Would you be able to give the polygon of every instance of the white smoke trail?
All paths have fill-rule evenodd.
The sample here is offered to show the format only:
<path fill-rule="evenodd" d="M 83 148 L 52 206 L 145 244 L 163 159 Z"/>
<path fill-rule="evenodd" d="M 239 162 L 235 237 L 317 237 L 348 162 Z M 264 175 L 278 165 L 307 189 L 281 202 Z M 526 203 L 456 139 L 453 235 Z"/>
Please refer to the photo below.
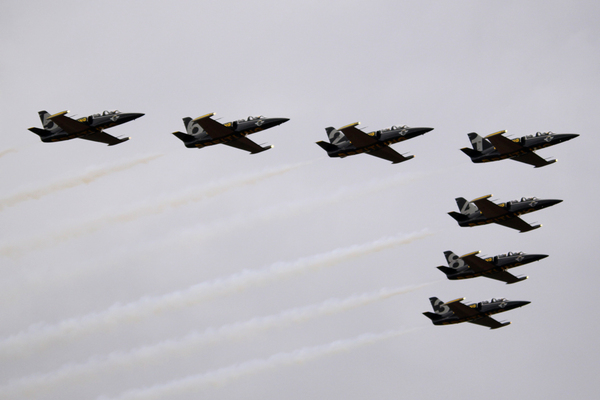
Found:
<path fill-rule="evenodd" d="M 0 388 L 0 398 L 23 398 L 24 396 L 35 397 L 54 388 L 74 384 L 76 380 L 91 378 L 105 371 L 114 371 L 118 368 L 123 369 L 129 369 L 141 365 L 157 364 L 164 361 L 168 357 L 188 355 L 194 350 L 200 347 L 219 340 L 243 337 L 253 332 L 265 330 L 291 323 L 301 323 L 313 318 L 338 313 L 386 299 L 390 297 L 417 290 L 431 283 L 420 285 L 389 289 L 384 288 L 377 291 L 354 295 L 344 299 L 333 298 L 321 303 L 282 311 L 278 314 L 255 318 L 222 326 L 218 328 L 209 328 L 202 332 L 193 332 L 179 339 L 166 340 L 152 345 L 140 347 L 126 352 L 114 352 L 104 357 L 94 357 L 84 363 L 78 364 L 68 364 L 55 371 L 44 374 L 37 374 L 17 380 L 6 386 Z"/>
<path fill-rule="evenodd" d="M 147 163 L 162 156 L 158 154 L 156 155 L 151 155 L 136 159 L 112 166 L 95 168 L 81 175 L 55 182 L 43 187 L 28 190 L 0 199 L 0 211 L 7 207 L 13 206 L 26 200 L 37 199 L 55 192 L 75 187 L 84 184 L 88 184 L 100 178 L 110 174 L 126 170 L 143 163 Z"/>
<path fill-rule="evenodd" d="M 411 234 L 382 238 L 369 243 L 337 249 L 330 252 L 296 260 L 292 262 L 278 262 L 266 268 L 257 270 L 245 270 L 229 276 L 200 283 L 183 290 L 153 297 L 145 297 L 124 305 L 118 303 L 103 311 L 65 320 L 53 325 L 41 326 L 37 324 L 31 327 L 28 331 L 24 331 L 0 341 L 0 356 L 22 357 L 34 353 L 59 340 L 72 340 L 80 336 L 128 322 L 133 322 L 163 312 L 196 304 L 213 297 L 245 289 L 249 287 L 270 282 L 313 269 L 334 265 L 355 258 L 397 246 L 407 244 L 430 235 L 427 230 Z"/>
<path fill-rule="evenodd" d="M 10 148 L 2 151 L 0 151 L 0 158 L 12 152 L 16 152 L 18 151 L 14 148 Z"/>
<path fill-rule="evenodd" d="M 169 209 L 180 207 L 187 204 L 200 201 L 220 194 L 239 186 L 252 184 L 276 175 L 282 174 L 307 164 L 309 162 L 304 162 L 265 170 L 233 179 L 219 182 L 200 189 L 188 191 L 176 197 L 159 201 L 152 204 L 144 205 L 119 214 L 107 215 L 86 223 L 34 239 L 30 239 L 20 245 L 8 245 L 0 248 L 0 255 L 7 256 L 17 256 L 25 252 L 56 244 L 86 234 L 92 233 L 110 224 L 129 222 L 147 216 L 162 213 Z"/>
<path fill-rule="evenodd" d="M 367 345 L 394 338 L 416 330 L 392 330 L 377 334 L 373 333 L 364 334 L 355 338 L 335 341 L 328 344 L 310 347 L 306 347 L 290 352 L 281 352 L 264 359 L 255 359 L 215 370 L 140 389 L 135 389 L 124 392 L 110 400 L 150 400 L 185 394 L 194 395 L 200 390 L 210 386 L 223 385 L 243 376 L 279 367 L 301 363 L 322 357 L 352 350 Z M 109 400 L 107 396 L 101 396 L 98 400 Z"/>

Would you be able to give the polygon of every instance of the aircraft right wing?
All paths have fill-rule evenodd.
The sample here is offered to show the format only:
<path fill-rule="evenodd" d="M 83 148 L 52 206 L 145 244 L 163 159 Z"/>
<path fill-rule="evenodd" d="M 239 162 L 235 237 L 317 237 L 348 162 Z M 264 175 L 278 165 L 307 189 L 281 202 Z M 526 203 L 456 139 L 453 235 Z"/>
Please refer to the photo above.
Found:
<path fill-rule="evenodd" d="M 395 164 L 406 161 L 413 158 L 414 156 L 405 157 L 394 150 L 388 146 L 384 146 L 384 147 L 374 150 L 366 152 L 367 154 L 384 159 L 390 161 Z"/>
<path fill-rule="evenodd" d="M 556 162 L 556 159 L 552 160 L 547 160 L 539 156 L 535 152 L 531 151 L 527 153 L 516 157 L 512 157 L 512 161 L 513 160 L 521 162 L 532 165 L 537 168 L 545 166 Z"/>
<path fill-rule="evenodd" d="M 478 314 L 478 311 L 474 308 L 472 308 L 460 302 L 460 301 L 465 299 L 464 298 L 460 298 L 443 304 L 448 306 L 455 315 L 460 318 L 470 317 Z"/>
<path fill-rule="evenodd" d="M 110 146 L 118 144 L 126 141 L 130 139 L 129 137 L 122 138 L 120 139 L 102 131 L 93 132 L 79 137 L 81 139 L 99 142 L 108 144 Z"/>
<path fill-rule="evenodd" d="M 501 216 L 507 214 L 508 212 L 505 208 L 501 207 L 494 203 L 488 200 L 487 199 L 493 196 L 491 194 L 476 199 L 471 201 L 478 207 L 478 209 L 482 212 L 485 217 L 489 218 L 493 218 Z"/>
<path fill-rule="evenodd" d="M 255 154 L 269 149 L 273 147 L 272 145 L 263 147 L 259 145 L 251 140 L 245 137 L 241 137 L 229 142 L 224 142 L 223 144 L 239 149 L 247 151 L 251 153 L 251 154 Z"/>
<path fill-rule="evenodd" d="M 479 325 L 488 327 L 491 329 L 495 329 L 500 328 L 506 326 L 510 324 L 510 322 L 501 323 L 498 321 L 488 316 L 483 317 L 475 320 L 469 321 L 468 322 Z"/>
<path fill-rule="evenodd" d="M 519 278 L 513 275 L 506 271 L 485 275 L 482 275 L 482 276 L 493 279 L 497 280 L 502 281 L 508 284 L 514 283 L 527 279 L 527 277 L 523 277 Z"/>
<path fill-rule="evenodd" d="M 494 221 L 496 223 L 506 227 L 518 230 L 522 233 L 530 231 L 541 227 L 541 225 L 531 225 L 518 217 L 514 217 L 504 220 Z"/>
<path fill-rule="evenodd" d="M 477 251 L 459 257 L 464 260 L 469 267 L 476 272 L 482 272 L 488 270 L 493 266 L 491 263 L 484 260 L 476 256 L 481 251 Z"/>

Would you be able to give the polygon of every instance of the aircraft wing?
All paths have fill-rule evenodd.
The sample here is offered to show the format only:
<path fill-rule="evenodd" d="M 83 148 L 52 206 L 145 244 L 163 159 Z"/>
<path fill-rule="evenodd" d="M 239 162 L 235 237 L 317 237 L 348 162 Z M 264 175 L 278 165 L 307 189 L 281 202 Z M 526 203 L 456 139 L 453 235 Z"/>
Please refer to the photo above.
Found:
<path fill-rule="evenodd" d="M 525 232 L 533 230 L 542 226 L 540 225 L 531 225 L 526 222 L 518 217 L 508 218 L 510 219 L 496 221 L 494 222 L 503 226 L 518 230 L 521 232 Z"/>
<path fill-rule="evenodd" d="M 405 157 L 394 150 L 388 146 L 385 146 L 378 149 L 366 152 L 367 154 L 384 159 L 390 161 L 395 164 L 401 162 L 406 161 L 414 157 L 414 156 Z"/>
<path fill-rule="evenodd" d="M 516 157 L 512 157 L 512 161 L 513 160 L 521 162 L 532 165 L 536 167 L 542 167 L 556 162 L 556 160 L 546 160 L 532 151 L 525 154 Z"/>
<path fill-rule="evenodd" d="M 515 283 L 520 281 L 526 279 L 526 277 L 518 278 L 515 276 L 505 271 L 504 271 L 492 274 L 484 275 L 485 277 L 497 280 L 502 281 L 508 284 Z"/>
<path fill-rule="evenodd" d="M 489 218 L 493 218 L 501 216 L 507 214 L 508 212 L 505 208 L 501 207 L 487 199 L 493 195 L 488 195 L 476 199 L 472 201 L 478 208 L 482 212 L 485 217 Z"/>
<path fill-rule="evenodd" d="M 349 140 L 354 146 L 358 148 L 376 144 L 380 142 L 375 138 L 354 127 L 359 123 L 355 123 L 346 126 L 339 129 Z"/>
<path fill-rule="evenodd" d="M 477 310 L 459 302 L 465 298 L 460 298 L 455 300 L 445 303 L 457 317 L 461 318 L 470 317 L 479 314 Z"/>
<path fill-rule="evenodd" d="M 479 253 L 478 251 L 459 257 L 464 260 L 471 269 L 476 272 L 482 272 L 488 270 L 492 267 L 491 263 L 480 258 L 475 255 Z"/>
<path fill-rule="evenodd" d="M 91 129 L 88 125 L 71 118 L 64 115 L 69 111 L 65 111 L 53 115 L 48 118 L 58 125 L 64 131 L 69 134 L 75 134 Z"/>
<path fill-rule="evenodd" d="M 195 119 L 192 121 L 199 124 L 210 137 L 215 139 L 221 137 L 227 136 L 232 134 L 232 130 L 226 127 L 222 124 L 210 118 L 215 113 L 212 113 Z"/>
<path fill-rule="evenodd" d="M 263 147 L 259 145 L 251 140 L 245 137 L 241 137 L 237 139 L 229 142 L 222 143 L 224 144 L 238 149 L 247 151 L 253 154 L 258 153 L 269 149 L 273 146 L 267 146 Z"/>
<path fill-rule="evenodd" d="M 468 322 L 479 325 L 488 327 L 491 329 L 496 329 L 510 324 L 510 322 L 502 323 L 488 316 L 483 317 L 475 320 L 469 321 Z"/>
<path fill-rule="evenodd" d="M 118 144 L 126 141 L 130 139 L 129 137 L 124 138 L 120 139 L 102 131 L 99 131 L 78 137 L 81 139 L 105 143 L 110 146 Z"/>
<path fill-rule="evenodd" d="M 501 135 L 507 131 L 501 131 L 494 133 L 487 136 L 486 137 L 494 146 L 499 153 L 502 154 L 510 153 L 524 149 L 522 145 L 507 138 Z"/>

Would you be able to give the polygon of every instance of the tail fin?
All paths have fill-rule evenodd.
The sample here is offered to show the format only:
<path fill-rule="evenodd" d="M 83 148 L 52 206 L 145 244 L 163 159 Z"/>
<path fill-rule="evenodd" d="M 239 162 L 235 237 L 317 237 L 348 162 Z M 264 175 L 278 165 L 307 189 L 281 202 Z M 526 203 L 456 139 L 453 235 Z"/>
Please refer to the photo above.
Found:
<path fill-rule="evenodd" d="M 189 117 L 186 117 L 182 119 L 186 128 L 187 135 L 192 137 L 192 139 L 194 139 L 204 137 L 208 137 L 208 135 L 205 131 L 200 125 L 200 124 L 196 122 Z"/>
<path fill-rule="evenodd" d="M 455 200 L 458 206 L 460 213 L 464 215 L 469 215 L 478 212 L 479 210 L 475 204 L 468 201 L 464 198 L 462 197 L 458 197 L 460 198 L 455 198 Z"/>
<path fill-rule="evenodd" d="M 324 141 L 320 141 L 315 143 L 319 145 L 319 146 L 325 150 L 325 151 L 330 152 L 334 151 L 338 149 L 338 146 L 335 145 Z"/>
<path fill-rule="evenodd" d="M 467 266 L 464 260 L 457 255 L 451 251 L 444 251 L 444 254 L 446 258 L 449 267 L 453 272 L 457 272 L 459 270 L 465 269 Z"/>
<path fill-rule="evenodd" d="M 332 127 L 327 127 L 326 130 L 330 143 L 334 145 L 339 145 L 344 142 L 347 142 L 348 140 L 344 134 L 336 129 Z"/>
<path fill-rule="evenodd" d="M 488 141 L 490 140 L 485 139 L 476 133 L 474 132 L 468 134 L 468 136 L 472 144 L 473 150 L 477 152 L 481 152 L 489 148 L 495 147 Z"/>
<path fill-rule="evenodd" d="M 45 110 L 43 110 L 38 112 L 41 121 L 44 129 L 46 131 L 50 134 L 54 133 L 60 129 L 49 117 L 52 115 Z"/>
<path fill-rule="evenodd" d="M 429 299 L 431 303 L 433 309 L 436 315 L 443 316 L 453 312 L 451 310 L 447 305 L 445 305 L 443 301 L 436 297 L 430 297 Z"/>

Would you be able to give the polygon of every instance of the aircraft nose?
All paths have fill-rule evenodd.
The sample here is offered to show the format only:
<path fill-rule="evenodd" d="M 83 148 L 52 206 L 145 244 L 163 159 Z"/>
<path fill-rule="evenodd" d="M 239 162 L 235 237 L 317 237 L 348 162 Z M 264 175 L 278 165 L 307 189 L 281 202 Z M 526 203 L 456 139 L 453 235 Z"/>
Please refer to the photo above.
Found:
<path fill-rule="evenodd" d="M 408 130 L 408 134 L 407 136 L 413 137 L 417 136 L 422 135 L 433 130 L 435 128 L 423 127 L 416 127 L 414 128 L 409 128 Z"/>
<path fill-rule="evenodd" d="M 534 261 L 538 261 L 547 257 L 549 256 L 545 254 L 534 254 L 529 256 L 532 262 Z"/>
<path fill-rule="evenodd" d="M 530 301 L 510 301 L 509 300 L 507 309 L 512 309 L 521 307 L 527 305 L 531 303 Z"/>
<path fill-rule="evenodd" d="M 272 126 L 276 126 L 284 123 L 290 120 L 288 119 L 290 118 L 270 118 L 269 121 Z"/>

